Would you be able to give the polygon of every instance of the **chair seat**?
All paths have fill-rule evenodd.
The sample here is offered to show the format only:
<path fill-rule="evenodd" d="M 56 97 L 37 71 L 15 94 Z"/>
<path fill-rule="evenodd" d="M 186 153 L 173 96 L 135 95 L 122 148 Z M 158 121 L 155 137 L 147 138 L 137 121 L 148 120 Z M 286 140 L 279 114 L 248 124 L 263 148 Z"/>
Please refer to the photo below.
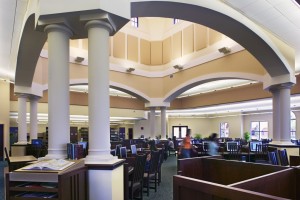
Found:
<path fill-rule="evenodd" d="M 149 179 L 151 179 L 155 178 L 155 173 L 151 173 L 150 175 L 149 173 Z M 144 178 L 148 178 L 148 173 L 144 173 Z"/>

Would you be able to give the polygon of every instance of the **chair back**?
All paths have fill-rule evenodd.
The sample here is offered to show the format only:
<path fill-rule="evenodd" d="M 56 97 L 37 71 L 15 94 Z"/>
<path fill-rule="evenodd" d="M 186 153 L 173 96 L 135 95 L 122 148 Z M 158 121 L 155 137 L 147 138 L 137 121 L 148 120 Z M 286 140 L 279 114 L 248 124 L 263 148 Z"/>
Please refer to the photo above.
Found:
<path fill-rule="evenodd" d="M 116 156 L 116 149 L 111 149 L 110 152 L 111 155 Z"/>
<path fill-rule="evenodd" d="M 151 151 L 151 157 L 149 171 L 150 174 L 155 173 L 157 173 L 159 163 L 160 153 L 159 151 Z"/>
<path fill-rule="evenodd" d="M 117 144 L 115 148 L 116 150 L 116 155 L 119 156 L 120 154 L 120 149 L 122 146 L 122 144 Z"/>
<path fill-rule="evenodd" d="M 133 171 L 133 175 L 132 184 L 139 182 L 142 182 L 143 180 L 145 167 L 146 161 L 146 156 L 147 158 L 146 154 L 137 154 L 135 158 L 134 168 Z"/>
<path fill-rule="evenodd" d="M 137 148 L 135 144 L 131 145 L 131 153 L 132 155 L 136 155 L 137 153 Z"/>
<path fill-rule="evenodd" d="M 279 165 L 278 159 L 277 156 L 277 152 L 275 151 L 271 151 L 273 152 L 268 152 L 268 156 L 270 164 L 275 165 Z"/>
<path fill-rule="evenodd" d="M 126 147 L 121 147 L 120 150 L 120 158 L 126 158 L 127 156 L 127 151 Z"/>
<path fill-rule="evenodd" d="M 5 159 L 8 163 L 8 165 L 10 165 L 10 161 L 8 152 L 6 147 L 4 147 L 4 148 L 6 159 Z"/>
<path fill-rule="evenodd" d="M 282 149 L 284 150 L 278 150 L 278 153 L 281 167 L 282 166 L 288 166 L 289 164 L 287 153 L 286 149 Z"/>

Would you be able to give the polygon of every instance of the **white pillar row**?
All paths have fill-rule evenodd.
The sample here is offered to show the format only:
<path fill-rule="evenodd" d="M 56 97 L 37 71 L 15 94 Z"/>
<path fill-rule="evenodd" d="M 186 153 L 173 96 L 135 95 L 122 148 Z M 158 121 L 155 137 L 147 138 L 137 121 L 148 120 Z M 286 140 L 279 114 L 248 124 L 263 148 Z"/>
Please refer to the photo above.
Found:
<path fill-rule="evenodd" d="M 98 20 L 94 20 L 87 22 L 86 27 L 88 31 L 88 58 L 89 62 L 88 75 L 88 100 L 89 122 L 89 152 L 86 161 L 100 160 L 107 160 L 116 159 L 110 153 L 110 110 L 109 87 L 109 35 L 112 28 L 110 24 L 104 21 Z"/>
<path fill-rule="evenodd" d="M 155 107 L 150 107 L 149 110 L 150 108 L 149 120 L 150 132 L 150 136 L 151 138 L 155 138 L 155 133 L 156 135 L 155 130 L 156 132 L 155 123 Z"/>
<path fill-rule="evenodd" d="M 287 142 L 289 143 L 291 138 L 290 133 L 291 118 L 290 113 L 290 90 L 292 85 L 290 84 L 281 84 L 283 85 L 274 86 L 269 90 L 272 92 L 273 98 L 273 138 L 274 142 L 284 143 Z"/>
<path fill-rule="evenodd" d="M 166 125 L 167 127 L 166 120 L 166 107 L 162 107 L 160 108 L 161 110 L 161 131 L 162 139 L 167 139 L 166 136 Z"/>
<path fill-rule="evenodd" d="M 28 95 L 26 94 L 17 94 L 18 98 L 18 142 L 16 143 L 21 144 L 27 144 L 27 131 L 26 114 L 26 103 Z"/>
<path fill-rule="evenodd" d="M 48 154 L 45 158 L 54 159 L 66 158 L 67 155 L 66 150 L 66 144 L 70 142 L 70 131 L 69 104 L 69 39 L 72 34 L 72 31 L 64 25 L 51 24 L 51 25 L 46 26 L 45 30 L 48 35 L 48 105 Z"/>
<path fill-rule="evenodd" d="M 37 115 L 38 101 L 40 98 L 40 97 L 32 95 L 29 99 L 30 99 L 30 140 L 39 138 L 38 137 L 38 119 Z"/>

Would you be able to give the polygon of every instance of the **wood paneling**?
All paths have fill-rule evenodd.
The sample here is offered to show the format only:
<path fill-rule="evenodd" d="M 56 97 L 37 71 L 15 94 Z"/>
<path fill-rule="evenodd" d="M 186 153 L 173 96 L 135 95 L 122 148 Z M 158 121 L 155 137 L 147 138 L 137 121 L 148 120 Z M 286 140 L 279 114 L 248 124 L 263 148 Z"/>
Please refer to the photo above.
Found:
<path fill-rule="evenodd" d="M 172 45 L 171 41 L 172 41 L 171 37 L 166 38 L 163 42 L 163 64 L 169 63 L 171 61 L 172 49 Z"/>
<path fill-rule="evenodd" d="M 150 59 L 151 55 L 150 57 L 150 47 L 151 49 L 150 43 L 149 41 L 142 39 L 140 41 L 140 60 L 141 64 L 151 65 L 149 64 L 151 64 Z"/>
<path fill-rule="evenodd" d="M 181 31 L 176 33 L 172 36 L 172 59 L 174 59 L 178 58 L 182 56 L 182 33 Z"/>
<path fill-rule="evenodd" d="M 152 42 L 151 43 L 151 65 L 161 65 L 162 63 L 162 42 L 160 41 L 154 41 Z"/>
<path fill-rule="evenodd" d="M 193 53 L 194 49 L 194 27 L 195 26 L 191 25 L 190 26 L 184 29 L 182 33 L 183 33 L 183 42 L 182 46 L 183 50 L 183 56 L 189 54 Z"/>
<path fill-rule="evenodd" d="M 195 29 L 195 35 L 194 39 L 195 45 L 194 43 L 195 48 L 195 52 L 196 51 L 203 49 L 207 47 L 207 34 L 208 28 L 204 26 L 197 24 L 194 25 Z"/>
<path fill-rule="evenodd" d="M 133 61 L 138 62 L 138 38 L 130 35 L 128 35 L 127 38 L 127 56 L 128 60 L 129 60 Z"/>
<path fill-rule="evenodd" d="M 113 36 L 113 56 L 116 58 L 125 59 L 125 34 L 121 32 L 119 32 Z"/>

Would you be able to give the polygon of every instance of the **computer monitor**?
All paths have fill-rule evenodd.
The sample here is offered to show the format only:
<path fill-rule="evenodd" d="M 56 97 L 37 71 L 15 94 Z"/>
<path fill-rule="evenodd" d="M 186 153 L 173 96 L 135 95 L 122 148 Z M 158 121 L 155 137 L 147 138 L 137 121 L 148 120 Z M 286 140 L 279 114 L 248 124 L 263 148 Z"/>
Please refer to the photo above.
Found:
<path fill-rule="evenodd" d="M 235 141 L 230 141 L 226 142 L 226 144 L 227 152 L 229 149 L 233 149 L 229 147 L 232 145 L 237 146 L 239 145 L 239 142 Z"/>
<path fill-rule="evenodd" d="M 31 142 L 32 145 L 36 147 L 42 147 L 43 142 L 42 139 L 32 139 Z"/>
<path fill-rule="evenodd" d="M 84 150 L 87 148 L 87 142 L 81 141 L 83 142 L 78 142 L 79 145 L 82 145 Z"/>
<path fill-rule="evenodd" d="M 262 145 L 262 141 L 251 141 L 250 144 L 250 151 L 252 152 L 256 151 L 256 146 L 258 145 Z"/>

